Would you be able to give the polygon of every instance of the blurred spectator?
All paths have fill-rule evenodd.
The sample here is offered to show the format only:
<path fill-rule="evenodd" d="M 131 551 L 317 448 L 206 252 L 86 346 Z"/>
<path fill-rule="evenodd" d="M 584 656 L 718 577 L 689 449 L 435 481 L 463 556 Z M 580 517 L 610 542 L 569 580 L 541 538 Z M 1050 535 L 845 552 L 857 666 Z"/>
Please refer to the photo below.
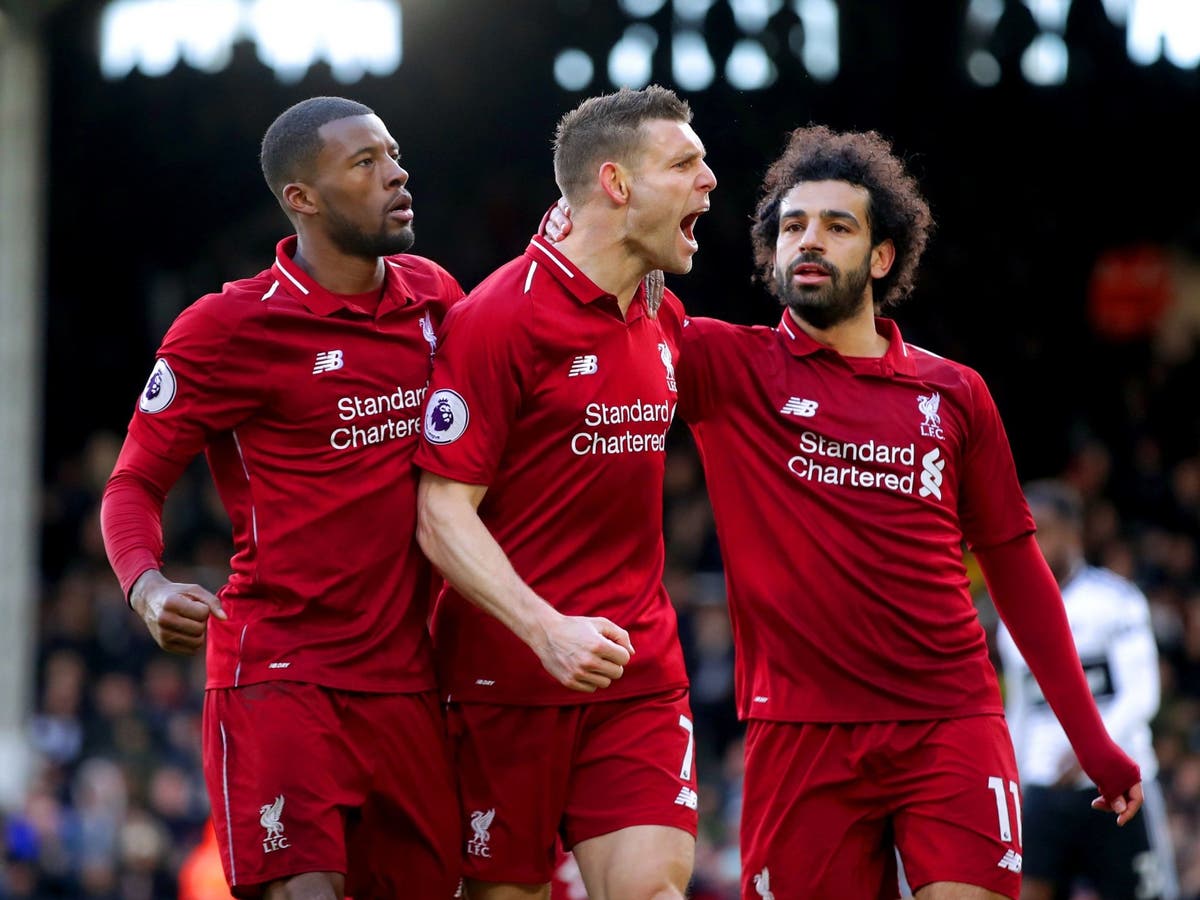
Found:
<path fill-rule="evenodd" d="M 1095 262 L 1089 288 L 1089 314 L 1093 329 L 1101 336 L 1114 341 L 1124 341 L 1150 337 L 1174 299 L 1174 287 L 1169 256 L 1163 248 L 1147 242 L 1133 245 L 1114 248 L 1102 253 Z"/>

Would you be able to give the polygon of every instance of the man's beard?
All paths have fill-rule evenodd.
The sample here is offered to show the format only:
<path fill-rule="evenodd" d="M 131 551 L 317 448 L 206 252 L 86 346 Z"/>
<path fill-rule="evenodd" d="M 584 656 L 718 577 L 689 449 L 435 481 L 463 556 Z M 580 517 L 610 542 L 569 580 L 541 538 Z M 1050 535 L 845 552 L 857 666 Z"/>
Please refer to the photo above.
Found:
<path fill-rule="evenodd" d="M 370 259 L 406 252 L 414 244 L 415 236 L 411 225 L 391 234 L 383 228 L 373 234 L 363 231 L 348 219 L 331 208 L 326 208 L 325 213 L 328 223 L 328 234 L 331 241 L 341 250 L 350 255 Z"/>
<path fill-rule="evenodd" d="M 777 270 L 776 277 L 778 292 L 782 304 L 790 308 L 795 315 L 818 330 L 825 330 L 853 318 L 861 309 L 865 301 L 864 294 L 871 278 L 870 269 L 871 257 L 868 251 L 860 267 L 845 273 L 823 258 L 813 254 L 802 254 L 794 259 L 782 270 Z M 830 274 L 829 282 L 820 286 L 795 285 L 791 274 L 802 264 L 818 264 Z"/>

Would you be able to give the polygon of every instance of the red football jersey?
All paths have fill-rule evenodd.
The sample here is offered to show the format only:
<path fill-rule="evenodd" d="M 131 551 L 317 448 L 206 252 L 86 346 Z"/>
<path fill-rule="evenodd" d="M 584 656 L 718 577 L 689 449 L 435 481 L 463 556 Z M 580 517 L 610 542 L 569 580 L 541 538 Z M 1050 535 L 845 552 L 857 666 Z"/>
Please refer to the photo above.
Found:
<path fill-rule="evenodd" d="M 687 684 L 674 611 L 663 586 L 662 496 L 666 438 L 677 404 L 674 367 L 683 312 L 678 299 L 667 293 L 655 319 L 650 317 L 640 292 L 623 318 L 615 301 L 547 242 L 535 237 L 523 255 L 496 271 L 448 314 L 434 368 L 418 465 L 447 479 L 488 486 L 478 514 L 529 587 L 564 614 L 607 617 L 629 632 L 636 652 L 619 681 L 592 695 L 561 687 L 543 668 L 536 655 L 505 626 L 448 587 L 440 597 L 432 624 L 443 691 L 456 701 L 568 705 L 662 691 Z"/>
<path fill-rule="evenodd" d="M 744 327 L 696 317 L 685 322 L 680 375 L 680 415 L 691 427 L 701 453 L 723 558 L 737 652 L 736 675 L 739 714 L 744 718 L 813 722 L 851 722 L 936 718 L 1002 710 L 997 681 L 968 588 L 962 545 L 993 546 L 1034 531 L 999 414 L 980 375 L 966 367 L 905 343 L 893 321 L 878 319 L 877 328 L 891 343 L 883 358 L 846 358 L 810 339 L 785 313 L 779 328 Z"/>
<path fill-rule="evenodd" d="M 418 442 L 436 333 L 450 305 L 463 295 L 458 283 L 438 265 L 410 254 L 387 257 L 385 287 L 373 314 L 347 305 L 355 300 L 327 292 L 294 263 L 295 236 L 280 242 L 274 266 L 254 277 L 226 284 L 221 292 L 201 298 L 181 313 L 163 340 L 155 366 L 129 427 L 131 437 L 157 456 L 184 462 L 205 450 L 217 488 L 232 522 L 235 551 L 230 579 L 219 593 L 229 621 L 209 620 L 207 646 L 207 687 L 227 687 L 277 679 L 307 682 L 358 691 L 416 691 L 435 687 L 427 622 L 433 589 L 432 571 L 414 539 L 417 473 L 411 461 Z"/>

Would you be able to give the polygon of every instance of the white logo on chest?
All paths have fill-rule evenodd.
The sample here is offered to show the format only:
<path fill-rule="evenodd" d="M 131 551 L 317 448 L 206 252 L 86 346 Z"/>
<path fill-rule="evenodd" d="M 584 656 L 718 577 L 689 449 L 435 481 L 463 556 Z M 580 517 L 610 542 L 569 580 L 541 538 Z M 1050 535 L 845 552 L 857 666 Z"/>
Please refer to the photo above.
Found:
<path fill-rule="evenodd" d="M 339 349 L 324 351 L 316 353 L 315 362 L 312 372 L 313 376 L 326 372 L 340 369 L 344 366 L 343 351 Z"/>
<path fill-rule="evenodd" d="M 939 411 L 940 403 L 940 393 L 934 392 L 928 396 L 918 395 L 917 402 L 919 410 L 925 417 L 920 426 L 920 432 L 922 436 L 944 439 L 944 433 L 941 427 Z"/>
<path fill-rule="evenodd" d="M 658 347 L 660 357 L 665 369 L 668 389 L 673 392 L 677 391 L 675 373 L 670 346 L 664 342 L 659 342 Z"/>
<path fill-rule="evenodd" d="M 572 377 L 597 374 L 598 368 L 598 359 L 596 355 L 577 355 L 572 361 L 567 377 Z"/>
<path fill-rule="evenodd" d="M 798 416 L 799 417 L 810 417 L 814 416 L 819 406 L 818 402 L 793 396 L 788 399 L 779 411 L 781 414 Z"/>
<path fill-rule="evenodd" d="M 938 500 L 942 500 L 941 486 L 943 482 L 943 474 L 942 474 L 946 461 L 940 458 L 940 449 L 935 447 L 922 456 L 921 486 L 918 492 L 922 498 L 932 495 Z"/>
<path fill-rule="evenodd" d="M 427 310 L 419 322 L 423 337 L 429 345 L 431 360 L 434 355 L 437 347 L 437 339 L 429 312 Z"/>

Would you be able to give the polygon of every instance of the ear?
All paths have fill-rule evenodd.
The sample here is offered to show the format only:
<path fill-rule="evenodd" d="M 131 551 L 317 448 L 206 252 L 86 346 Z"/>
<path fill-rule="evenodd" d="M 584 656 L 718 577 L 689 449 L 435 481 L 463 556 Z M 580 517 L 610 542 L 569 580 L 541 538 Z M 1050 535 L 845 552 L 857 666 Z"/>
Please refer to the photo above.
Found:
<path fill-rule="evenodd" d="M 894 244 L 891 239 L 886 239 L 871 249 L 871 265 L 870 274 L 873 279 L 881 278 L 889 272 L 894 262 L 896 253 Z"/>
<path fill-rule="evenodd" d="M 304 183 L 294 182 L 284 186 L 282 193 L 283 201 L 285 208 L 295 215 L 312 215 L 318 213 L 318 208 L 312 188 Z"/>
<path fill-rule="evenodd" d="M 610 161 L 605 161 L 600 167 L 598 177 L 600 187 L 613 203 L 619 206 L 623 206 L 629 202 L 630 191 L 628 174 L 620 164 Z"/>

